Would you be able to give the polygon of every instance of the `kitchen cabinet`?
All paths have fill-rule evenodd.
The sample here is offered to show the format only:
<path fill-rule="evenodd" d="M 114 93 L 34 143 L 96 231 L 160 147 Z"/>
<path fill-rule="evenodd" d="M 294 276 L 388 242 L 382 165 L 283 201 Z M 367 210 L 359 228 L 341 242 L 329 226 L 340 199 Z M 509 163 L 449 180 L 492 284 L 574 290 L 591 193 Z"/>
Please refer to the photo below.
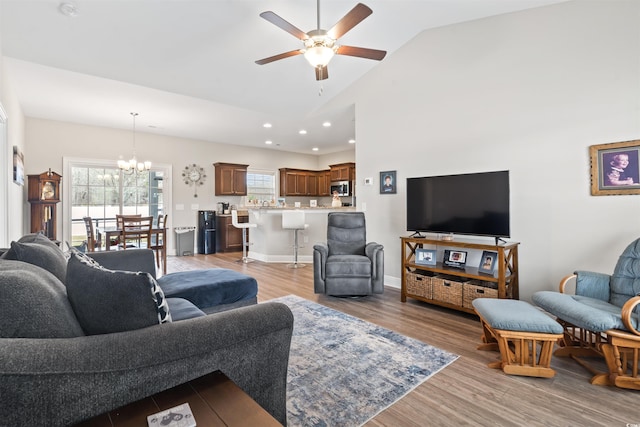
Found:
<path fill-rule="evenodd" d="M 355 163 L 345 163 L 341 164 L 330 165 L 331 181 L 353 181 L 355 178 Z"/>
<path fill-rule="evenodd" d="M 216 215 L 216 252 L 235 252 L 242 251 L 242 229 L 233 226 L 232 221 L 232 215 Z M 238 214 L 238 223 L 244 223 L 248 222 L 248 214 L 243 215 Z M 247 234 L 247 240 L 250 236 Z M 250 231 L 247 228 L 247 233 Z"/>
<path fill-rule="evenodd" d="M 314 172 L 306 170 L 284 168 L 280 170 L 280 196 L 313 196 L 317 195 L 317 178 Z M 310 187 L 310 180 L 312 185 Z M 316 179 L 314 180 L 312 176 Z"/>
<path fill-rule="evenodd" d="M 247 171 L 248 165 L 225 163 L 221 163 L 214 163 L 215 173 L 215 196 L 222 196 L 228 195 L 241 196 L 247 195 Z"/>
<path fill-rule="evenodd" d="M 330 190 L 331 174 L 329 169 L 324 171 L 319 171 L 317 174 L 317 196 L 330 196 Z"/>

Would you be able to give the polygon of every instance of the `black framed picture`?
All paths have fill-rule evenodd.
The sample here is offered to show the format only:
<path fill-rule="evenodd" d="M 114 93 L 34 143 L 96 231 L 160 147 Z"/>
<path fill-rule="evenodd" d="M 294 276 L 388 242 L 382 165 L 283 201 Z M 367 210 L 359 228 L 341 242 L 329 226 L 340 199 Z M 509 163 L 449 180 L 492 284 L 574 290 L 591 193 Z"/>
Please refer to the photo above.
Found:
<path fill-rule="evenodd" d="M 493 274 L 495 269 L 497 257 L 497 252 L 489 251 L 483 251 L 478 270 L 481 273 L 489 274 Z"/>
<path fill-rule="evenodd" d="M 448 250 L 444 251 L 443 263 L 445 266 L 457 268 L 465 268 L 467 255 L 467 251 Z"/>
<path fill-rule="evenodd" d="M 418 248 L 420 249 L 416 249 L 415 258 L 415 263 L 422 265 L 436 265 L 436 250 L 426 249 L 422 249 Z"/>
<path fill-rule="evenodd" d="M 380 173 L 380 194 L 394 194 L 397 192 L 396 183 L 396 171 L 385 171 Z"/>

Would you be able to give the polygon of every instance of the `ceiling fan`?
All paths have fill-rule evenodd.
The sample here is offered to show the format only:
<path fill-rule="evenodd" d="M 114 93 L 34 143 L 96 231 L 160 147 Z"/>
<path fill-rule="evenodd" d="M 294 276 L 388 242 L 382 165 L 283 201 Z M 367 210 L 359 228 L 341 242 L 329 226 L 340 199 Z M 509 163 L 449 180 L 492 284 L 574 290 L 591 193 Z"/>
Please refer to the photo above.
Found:
<path fill-rule="evenodd" d="M 262 65 L 282 59 L 302 54 L 315 69 L 316 80 L 323 80 L 328 78 L 328 71 L 327 66 L 334 54 L 358 57 L 380 61 L 386 56 L 386 51 L 342 45 L 336 45 L 337 40 L 374 12 L 366 5 L 359 3 L 341 19 L 328 31 L 320 28 L 320 0 L 317 0 L 317 29 L 306 33 L 290 23 L 272 11 L 267 11 L 260 14 L 261 17 L 296 37 L 304 43 L 304 48 L 283 53 L 256 61 L 257 64 Z"/>

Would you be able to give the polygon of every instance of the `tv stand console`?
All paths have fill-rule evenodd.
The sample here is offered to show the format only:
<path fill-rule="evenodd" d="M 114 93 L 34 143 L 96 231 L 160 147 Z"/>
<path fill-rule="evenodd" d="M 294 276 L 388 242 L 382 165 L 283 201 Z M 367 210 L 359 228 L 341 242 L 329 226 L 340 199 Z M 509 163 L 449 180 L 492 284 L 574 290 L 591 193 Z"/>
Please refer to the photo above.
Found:
<path fill-rule="evenodd" d="M 402 249 L 401 301 L 406 302 L 407 297 L 433 304 L 470 313 L 474 313 L 471 301 L 476 298 L 489 297 L 519 299 L 518 276 L 518 242 L 509 242 L 493 244 L 480 243 L 459 239 L 447 241 L 426 237 L 401 237 Z M 468 265 L 464 268 L 449 268 L 440 261 L 433 265 L 416 264 L 416 249 L 435 249 L 440 260 L 443 249 L 469 250 L 478 252 L 487 251 L 497 252 L 494 274 L 480 273 L 477 266 Z"/>

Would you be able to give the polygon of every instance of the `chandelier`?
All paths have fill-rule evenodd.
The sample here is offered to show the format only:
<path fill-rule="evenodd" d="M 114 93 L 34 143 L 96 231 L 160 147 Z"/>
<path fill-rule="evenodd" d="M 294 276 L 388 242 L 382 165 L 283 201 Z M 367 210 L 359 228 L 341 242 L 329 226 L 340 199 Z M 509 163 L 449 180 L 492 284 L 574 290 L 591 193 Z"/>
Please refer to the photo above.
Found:
<path fill-rule="evenodd" d="M 133 119 L 133 157 L 127 161 L 120 159 L 117 162 L 118 168 L 127 174 L 134 174 L 132 173 L 147 171 L 151 169 L 151 161 L 138 162 L 136 156 L 136 118 L 139 114 L 135 112 L 130 112 Z"/>

